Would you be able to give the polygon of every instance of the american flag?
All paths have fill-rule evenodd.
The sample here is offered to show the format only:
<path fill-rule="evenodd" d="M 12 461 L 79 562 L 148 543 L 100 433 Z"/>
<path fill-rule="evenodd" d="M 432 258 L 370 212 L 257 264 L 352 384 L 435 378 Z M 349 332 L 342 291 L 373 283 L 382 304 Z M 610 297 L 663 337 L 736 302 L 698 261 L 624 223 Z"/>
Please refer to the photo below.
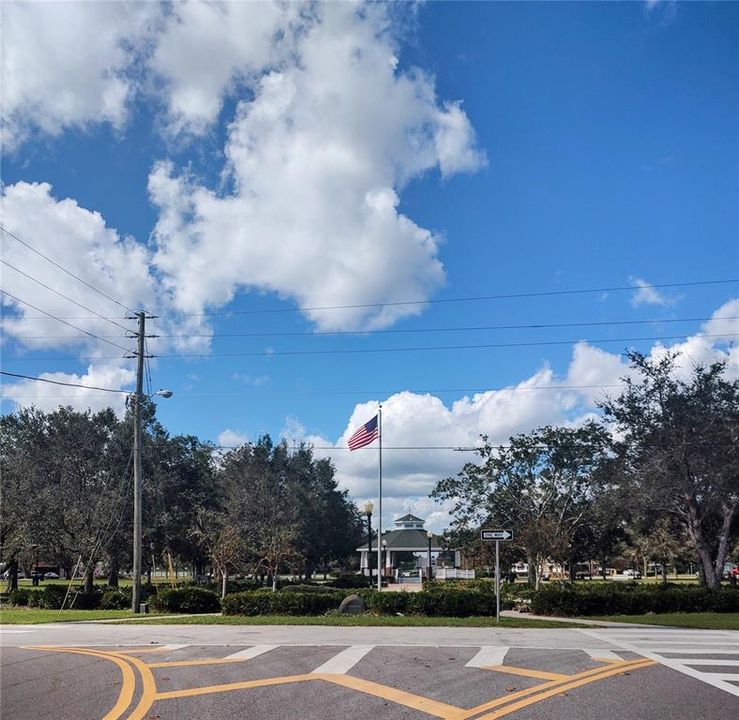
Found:
<path fill-rule="evenodd" d="M 355 450 L 368 445 L 378 438 L 378 417 L 377 415 L 359 428 L 348 440 L 348 445 L 351 451 Z"/>

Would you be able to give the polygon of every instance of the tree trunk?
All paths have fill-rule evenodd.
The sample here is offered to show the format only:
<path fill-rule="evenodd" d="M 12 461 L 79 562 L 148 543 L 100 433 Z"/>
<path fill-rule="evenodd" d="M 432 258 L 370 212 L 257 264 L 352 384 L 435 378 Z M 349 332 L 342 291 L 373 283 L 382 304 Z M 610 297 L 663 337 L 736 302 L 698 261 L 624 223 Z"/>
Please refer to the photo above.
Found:
<path fill-rule="evenodd" d="M 8 565 L 7 583 L 6 590 L 8 593 L 18 589 L 18 561 L 14 556 L 10 561 Z"/>
<path fill-rule="evenodd" d="M 85 569 L 84 582 L 84 592 L 89 593 L 94 592 L 94 565 L 90 565 Z"/>
<path fill-rule="evenodd" d="M 661 571 L 662 579 L 661 581 L 663 585 L 667 585 L 668 580 L 667 577 L 667 563 L 666 559 L 663 559 L 661 565 Z"/>
<path fill-rule="evenodd" d="M 110 560 L 110 564 L 108 576 L 108 585 L 111 587 L 119 587 L 119 562 L 117 557 L 112 557 Z"/>
<path fill-rule="evenodd" d="M 527 581 L 530 586 L 537 586 L 537 577 L 536 566 L 533 557 L 527 557 L 528 565 L 528 572 Z"/>
<path fill-rule="evenodd" d="M 227 591 L 228 571 L 226 567 L 222 571 L 222 586 L 221 597 L 222 601 L 225 598 Z"/>
<path fill-rule="evenodd" d="M 710 588 L 716 588 L 720 586 L 721 572 L 716 576 L 710 545 L 705 539 L 699 518 L 696 510 L 691 504 L 688 508 L 688 514 L 687 523 L 689 534 L 694 543 L 699 556 L 700 566 L 699 575 L 701 583 Z"/>
<path fill-rule="evenodd" d="M 714 567 L 715 587 L 719 587 L 729 549 L 729 542 L 732 524 L 737 511 L 737 505 L 723 506 L 722 526 L 719 536 L 719 542 Z"/>

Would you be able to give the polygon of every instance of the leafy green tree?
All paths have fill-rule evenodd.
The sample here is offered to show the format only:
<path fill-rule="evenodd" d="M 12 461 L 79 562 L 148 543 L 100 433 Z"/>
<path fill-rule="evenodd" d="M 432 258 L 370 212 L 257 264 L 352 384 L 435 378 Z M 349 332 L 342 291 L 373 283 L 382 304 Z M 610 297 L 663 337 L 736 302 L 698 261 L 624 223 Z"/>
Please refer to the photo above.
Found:
<path fill-rule="evenodd" d="M 678 379 L 675 372 L 676 355 L 667 353 L 656 360 L 637 353 L 630 353 L 630 361 L 637 378 L 625 378 L 626 388 L 622 396 L 602 403 L 604 413 L 619 440 L 615 445 L 621 464 L 621 471 L 629 483 L 633 500 L 657 517 L 670 516 L 686 531 L 697 553 L 706 585 L 718 587 L 729 550 L 738 533 L 737 518 L 739 511 L 739 381 L 726 379 L 723 364 L 694 368 L 689 380 Z"/>
<path fill-rule="evenodd" d="M 608 437 L 602 427 L 590 422 L 579 428 L 562 428 L 544 427 L 527 434 L 511 437 L 509 447 L 492 447 L 484 436 L 484 446 L 478 451 L 481 463 L 467 463 L 457 476 L 444 479 L 434 487 L 432 498 L 453 501 L 452 513 L 455 527 L 466 528 L 486 525 L 513 528 L 515 541 L 526 555 L 534 584 L 538 584 L 544 562 L 549 558 L 564 562 L 577 531 L 586 521 L 597 469 L 607 455 Z"/>
<path fill-rule="evenodd" d="M 22 503 L 11 503 L 10 523 L 17 529 L 12 533 L 16 553 L 22 545 L 33 550 L 33 555 L 53 559 L 69 572 L 76 566 L 84 568 L 86 590 L 92 588 L 94 568 L 120 499 L 123 482 L 119 467 L 112 459 L 110 448 L 114 444 L 118 421 L 111 409 L 96 413 L 75 411 L 70 408 L 62 407 L 48 414 L 37 410 L 23 410 L 3 418 L 3 430 L 9 433 L 3 446 L 2 467 L 11 499 L 23 485 L 27 494 Z"/>

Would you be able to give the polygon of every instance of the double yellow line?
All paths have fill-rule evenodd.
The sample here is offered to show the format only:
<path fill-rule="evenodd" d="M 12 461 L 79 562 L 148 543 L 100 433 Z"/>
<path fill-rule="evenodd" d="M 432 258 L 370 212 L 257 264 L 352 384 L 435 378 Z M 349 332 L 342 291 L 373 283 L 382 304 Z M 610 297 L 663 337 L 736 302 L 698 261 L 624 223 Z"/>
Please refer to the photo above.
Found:
<path fill-rule="evenodd" d="M 479 715 L 475 720 L 495 720 L 523 708 L 584 685 L 602 680 L 606 678 L 625 673 L 655 664 L 652 660 L 640 658 L 632 661 L 619 661 L 613 662 L 608 665 L 552 680 L 490 701 L 470 709 L 452 720 L 465 720 Z M 480 714 L 495 708 L 493 712 L 482 715 Z M 506 670 L 505 666 L 500 666 L 500 670 Z"/>
<path fill-rule="evenodd" d="M 138 703 L 126 720 L 143 720 L 154 702 L 254 688 L 312 681 L 324 681 L 408 707 L 445 720 L 494 720 L 531 705 L 581 686 L 654 664 L 651 660 L 641 658 L 636 660 L 611 662 L 607 665 L 572 675 L 563 675 L 507 666 L 496 666 L 488 669 L 543 679 L 549 677 L 553 679 L 532 687 L 497 698 L 469 709 L 461 708 L 378 683 L 348 675 L 317 673 L 277 677 L 162 692 L 158 692 L 151 668 L 177 667 L 231 663 L 235 660 L 223 659 L 191 660 L 154 663 L 146 663 L 130 653 L 157 652 L 165 648 L 130 649 L 126 653 L 85 648 L 45 646 L 35 646 L 30 649 L 77 654 L 113 661 L 122 671 L 122 687 L 115 705 L 101 720 L 118 720 L 133 704 L 136 687 L 135 667 L 141 677 L 142 691 Z"/>

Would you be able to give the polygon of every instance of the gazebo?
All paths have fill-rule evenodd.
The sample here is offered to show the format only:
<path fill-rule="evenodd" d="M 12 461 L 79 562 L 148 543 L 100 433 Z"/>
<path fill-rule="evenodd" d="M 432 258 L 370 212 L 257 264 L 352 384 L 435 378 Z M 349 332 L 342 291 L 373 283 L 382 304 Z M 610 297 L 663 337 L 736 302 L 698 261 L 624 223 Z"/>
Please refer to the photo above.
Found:
<path fill-rule="evenodd" d="M 426 576 L 428 571 L 429 538 L 431 542 L 431 550 L 432 562 L 444 549 L 441 545 L 441 538 L 427 532 L 424 528 L 424 520 L 409 513 L 393 521 L 395 529 L 383 533 L 380 539 L 380 543 L 383 550 L 383 575 L 394 575 L 398 565 L 398 554 L 402 552 L 411 552 L 415 554 L 417 559 L 416 567 L 423 570 Z M 368 546 L 366 543 L 356 549 L 360 554 L 360 569 L 363 574 L 368 574 Z M 377 538 L 372 543 L 372 554 L 373 558 L 372 567 L 376 568 Z M 459 563 L 458 552 L 455 550 L 455 565 Z"/>

